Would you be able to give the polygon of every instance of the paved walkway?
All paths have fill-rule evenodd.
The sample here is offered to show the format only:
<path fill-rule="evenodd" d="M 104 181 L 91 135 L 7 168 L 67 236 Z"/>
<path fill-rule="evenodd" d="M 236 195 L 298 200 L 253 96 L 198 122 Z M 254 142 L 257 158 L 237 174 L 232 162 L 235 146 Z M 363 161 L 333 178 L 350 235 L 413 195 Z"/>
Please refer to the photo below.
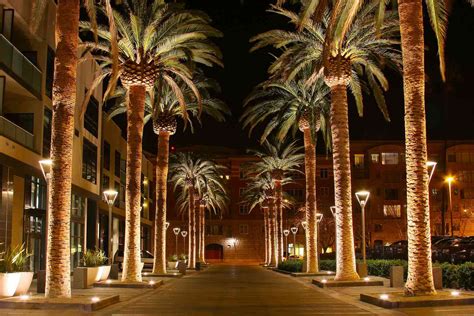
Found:
<path fill-rule="evenodd" d="M 101 315 L 124 315 L 129 314 L 152 315 L 291 315 L 370 315 L 386 313 L 383 309 L 367 307 L 357 303 L 348 303 L 333 297 L 321 290 L 310 284 L 298 281 L 291 277 L 273 272 L 258 266 L 215 265 L 199 273 L 169 282 L 160 288 L 146 295 L 110 307 L 100 311 Z"/>

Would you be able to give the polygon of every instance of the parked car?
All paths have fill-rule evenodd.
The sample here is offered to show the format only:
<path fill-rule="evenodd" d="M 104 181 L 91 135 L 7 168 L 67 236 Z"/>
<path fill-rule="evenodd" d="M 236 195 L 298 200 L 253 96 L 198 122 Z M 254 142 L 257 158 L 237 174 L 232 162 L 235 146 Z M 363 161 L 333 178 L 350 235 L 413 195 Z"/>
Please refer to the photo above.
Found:
<path fill-rule="evenodd" d="M 435 243 L 432 247 L 432 257 L 433 261 L 446 262 L 451 261 L 451 254 L 458 251 L 460 244 L 462 240 L 461 238 L 451 237 L 447 237 L 449 238 L 442 239 Z"/>
<path fill-rule="evenodd" d="M 457 250 L 453 250 L 450 254 L 450 262 L 455 264 L 459 263 L 468 262 L 466 261 L 474 262 L 474 238 L 470 237 L 471 238 L 463 238 L 459 244 L 459 246 Z"/>
<path fill-rule="evenodd" d="M 406 240 L 400 240 L 395 242 L 394 242 L 388 246 L 384 246 L 384 257 L 388 259 L 405 259 L 405 261 L 408 257 L 408 241 Z"/>
<path fill-rule="evenodd" d="M 152 269 L 153 267 L 153 258 L 154 260 L 153 254 L 146 250 L 144 252 L 142 249 L 141 254 L 141 260 L 144 264 L 143 270 L 144 269 Z M 114 263 L 119 263 L 119 267 L 120 271 L 122 269 L 123 259 L 124 254 L 123 253 L 123 249 L 119 249 L 115 254 L 114 259 Z"/>

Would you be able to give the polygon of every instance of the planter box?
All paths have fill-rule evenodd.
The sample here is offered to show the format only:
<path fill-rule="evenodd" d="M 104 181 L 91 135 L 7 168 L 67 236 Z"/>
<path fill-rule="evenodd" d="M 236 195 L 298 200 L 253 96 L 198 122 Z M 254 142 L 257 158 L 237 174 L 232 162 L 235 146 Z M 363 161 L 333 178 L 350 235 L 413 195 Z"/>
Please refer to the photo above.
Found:
<path fill-rule="evenodd" d="M 167 264 L 167 269 L 171 270 L 175 270 L 177 266 L 178 262 L 179 261 L 168 261 Z"/>
<path fill-rule="evenodd" d="M 10 297 L 14 295 L 17 288 L 20 282 L 20 280 L 21 276 L 19 272 L 15 273 L 0 273 L 0 297 Z"/>
<path fill-rule="evenodd" d="M 14 295 L 16 296 L 18 295 L 22 295 L 27 294 L 31 285 L 33 279 L 34 273 L 32 272 L 19 272 L 20 274 L 20 280 L 17 288 Z"/>
<path fill-rule="evenodd" d="M 92 286 L 96 282 L 103 281 L 107 279 L 109 275 L 111 267 L 109 264 L 108 266 L 90 267 L 78 267 L 74 269 L 73 288 L 86 288 Z"/>

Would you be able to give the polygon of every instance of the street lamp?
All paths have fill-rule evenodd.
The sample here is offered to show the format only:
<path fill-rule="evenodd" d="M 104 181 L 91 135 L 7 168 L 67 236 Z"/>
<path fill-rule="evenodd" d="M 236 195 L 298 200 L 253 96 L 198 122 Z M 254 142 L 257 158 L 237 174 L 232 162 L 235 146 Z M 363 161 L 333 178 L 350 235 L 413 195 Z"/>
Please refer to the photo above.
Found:
<path fill-rule="evenodd" d="M 45 229 L 45 235 L 48 236 L 49 232 L 49 199 L 50 195 L 49 193 L 51 174 L 52 168 L 52 164 L 53 164 L 51 159 L 45 159 L 39 161 L 39 164 L 44 177 L 46 182 L 46 225 L 44 225 Z M 48 237 L 46 237 L 45 241 L 46 249 L 45 262 L 47 261 L 48 247 Z"/>
<path fill-rule="evenodd" d="M 293 233 L 293 247 L 294 257 L 296 257 L 296 234 L 298 231 L 298 227 L 292 227 L 290 228 L 292 235 Z"/>
<path fill-rule="evenodd" d="M 165 229 L 167 230 L 169 228 L 170 224 L 170 222 L 166 222 L 165 225 Z"/>
<path fill-rule="evenodd" d="M 113 237 L 112 230 L 112 212 L 114 203 L 117 197 L 118 193 L 116 190 L 110 189 L 109 190 L 105 190 L 103 193 L 104 198 L 108 206 L 109 217 L 108 226 L 108 249 L 109 263 L 112 264 L 113 253 L 112 252 L 112 241 Z"/>
<path fill-rule="evenodd" d="M 175 242 L 176 248 L 176 256 L 178 253 L 178 236 L 180 232 L 180 228 L 179 227 L 175 227 L 174 229 L 173 227 L 173 233 L 174 233 L 176 238 Z"/>
<path fill-rule="evenodd" d="M 183 238 L 184 250 L 185 255 L 186 253 L 186 239 L 185 239 L 188 233 L 187 231 L 183 230 L 182 232 L 181 230 L 181 235 Z"/>
<path fill-rule="evenodd" d="M 332 206 L 331 205 L 330 210 L 334 218 L 336 217 L 336 206 Z"/>
<path fill-rule="evenodd" d="M 321 213 L 317 213 L 316 216 L 317 226 L 317 230 L 316 237 L 317 235 L 316 242 L 316 247 L 318 262 L 319 262 L 320 253 L 319 248 L 319 234 L 320 230 L 319 228 L 319 224 L 322 220 L 323 218 L 323 214 Z"/>
<path fill-rule="evenodd" d="M 365 207 L 370 195 L 370 191 L 359 191 L 355 193 L 355 194 L 360 205 L 362 210 L 362 249 L 363 263 L 366 264 L 366 257 L 365 228 Z"/>
<path fill-rule="evenodd" d="M 427 163 L 426 163 L 429 175 L 429 181 L 431 181 L 433 175 L 436 167 L 437 166 L 437 162 L 433 161 L 427 161 Z"/>
<path fill-rule="evenodd" d="M 451 236 L 453 236 L 454 235 L 453 230 L 453 219 L 452 200 L 452 181 L 453 183 L 455 179 L 453 176 L 449 176 L 445 178 L 445 180 L 448 184 L 449 203 L 450 217 L 451 225 Z M 444 232 L 444 227 L 443 230 Z"/>
<path fill-rule="evenodd" d="M 287 238 L 290 232 L 288 229 L 284 229 L 286 230 L 283 230 L 283 233 L 285 237 L 285 250 L 287 253 L 287 259 L 288 257 L 288 247 Z"/>

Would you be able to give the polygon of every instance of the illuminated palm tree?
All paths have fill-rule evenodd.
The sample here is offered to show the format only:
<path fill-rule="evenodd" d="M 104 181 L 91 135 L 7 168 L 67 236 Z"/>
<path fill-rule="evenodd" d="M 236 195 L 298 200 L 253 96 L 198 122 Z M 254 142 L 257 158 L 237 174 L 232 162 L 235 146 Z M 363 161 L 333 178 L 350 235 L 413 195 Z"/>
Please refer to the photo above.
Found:
<path fill-rule="evenodd" d="M 267 124 L 260 141 L 264 141 L 271 132 L 275 131 L 277 139 L 281 141 L 287 136 L 290 130 L 294 136 L 298 129 L 304 134 L 305 160 L 306 194 L 306 220 L 308 224 L 306 231 L 306 247 L 307 251 L 306 268 L 307 273 L 316 273 L 318 269 L 317 240 L 317 231 L 316 174 L 316 151 L 317 131 L 322 130 L 326 145 L 330 146 L 330 133 L 328 121 L 329 109 L 328 89 L 321 77 L 314 85 L 307 86 L 307 77 L 296 81 L 277 83 L 265 83 L 258 87 L 245 102 L 246 109 L 241 118 L 244 128 L 249 126 L 249 134 L 258 124 Z"/>
<path fill-rule="evenodd" d="M 188 228 L 189 238 L 189 268 L 195 268 L 196 260 L 196 223 L 199 218 L 196 213 L 196 202 L 199 202 L 205 193 L 210 194 L 205 190 L 211 187 L 214 192 L 218 190 L 226 191 L 225 186 L 221 177 L 225 168 L 217 164 L 210 160 L 202 159 L 195 156 L 191 153 L 178 153 L 172 157 L 170 167 L 171 176 L 170 180 L 173 184 L 174 190 L 179 196 L 183 196 L 179 205 L 186 205 L 188 209 L 189 230 Z M 183 203 L 183 198 L 187 203 Z"/>
<path fill-rule="evenodd" d="M 208 39 L 211 36 L 220 36 L 220 32 L 210 26 L 208 17 L 204 14 L 174 8 L 160 0 L 151 2 L 143 1 L 126 1 L 121 10 L 114 10 L 110 13 L 100 7 L 100 11 L 114 17 L 109 24 L 113 26 L 111 32 L 100 25 L 98 29 L 99 43 L 85 41 L 82 46 L 86 51 L 92 52 L 102 71 L 94 81 L 86 99 L 90 96 L 91 91 L 102 82 L 104 78 L 109 78 L 105 98 L 112 94 L 119 79 L 127 91 L 127 159 L 126 192 L 126 225 L 122 281 L 141 281 L 140 260 L 140 217 L 142 141 L 145 108 L 146 92 L 152 89 L 156 81 L 169 86 L 177 92 L 178 88 L 177 77 L 192 87 L 193 63 L 201 63 L 207 65 L 220 64 L 220 53 Z M 81 31 L 92 31 L 92 24 L 88 22 L 81 22 Z"/>
<path fill-rule="evenodd" d="M 218 84 L 212 80 L 198 74 L 191 83 L 179 82 L 179 91 L 167 85 L 161 86 L 161 93 L 157 91 L 158 87 L 156 84 L 154 92 L 147 95 L 144 122 L 153 121 L 154 130 L 158 137 L 158 153 L 155 173 L 157 181 L 156 186 L 156 199 L 155 232 L 155 240 L 153 274 L 166 274 L 166 206 L 169 153 L 169 137 L 177 132 L 177 118 L 183 120 L 185 129 L 189 125 L 192 133 L 194 130 L 193 117 L 201 124 L 200 114 L 204 113 L 219 122 L 224 122 L 226 114 L 231 115 L 228 107 L 220 100 L 212 97 L 211 92 L 220 90 Z M 124 101 L 125 91 L 118 92 L 118 101 L 109 111 L 109 118 L 127 111 L 127 107 Z M 161 95 L 157 99 L 155 95 Z"/>
<path fill-rule="evenodd" d="M 336 280 L 352 280 L 360 278 L 356 272 L 352 218 L 351 174 L 350 165 L 347 89 L 348 85 L 353 95 L 360 115 L 363 113 L 362 87 L 361 82 L 365 77 L 368 86 L 374 95 L 377 104 L 387 120 L 389 119 L 383 91 L 388 89 L 388 81 L 382 71 L 382 65 L 399 69 L 401 65 L 400 53 L 396 47 L 399 30 L 397 18 L 395 12 L 387 12 L 385 17 L 386 21 L 378 34 L 373 23 L 377 4 L 371 3 L 362 7 L 358 12 L 344 37 L 331 45 L 332 49 L 326 62 L 323 57 L 325 35 L 330 18 L 329 14 L 325 14 L 321 23 L 311 20 L 301 21 L 295 13 L 284 9 L 275 7 L 273 11 L 288 18 L 295 24 L 302 23 L 301 33 L 279 30 L 273 30 L 259 35 L 252 39 L 255 43 L 254 49 L 269 45 L 279 48 L 283 48 L 282 52 L 269 69 L 271 76 L 290 81 L 309 68 L 313 75 L 307 80 L 308 84 L 316 82 L 321 73 L 324 73 L 324 79 L 331 91 L 330 121 L 334 170 L 337 237 L 337 265 Z"/>
<path fill-rule="evenodd" d="M 297 146 L 295 142 L 288 143 L 275 141 L 271 143 L 265 140 L 263 151 L 257 150 L 250 150 L 248 151 L 261 159 L 248 165 L 248 174 L 253 174 L 257 177 L 266 174 L 271 177 L 274 184 L 274 191 L 275 215 L 275 219 L 277 226 L 275 227 L 276 237 L 276 245 L 275 250 L 276 266 L 282 261 L 283 255 L 283 197 L 283 185 L 285 179 L 291 178 L 291 174 L 300 173 L 300 168 L 303 163 L 304 156 L 301 152 L 302 147 Z"/>

